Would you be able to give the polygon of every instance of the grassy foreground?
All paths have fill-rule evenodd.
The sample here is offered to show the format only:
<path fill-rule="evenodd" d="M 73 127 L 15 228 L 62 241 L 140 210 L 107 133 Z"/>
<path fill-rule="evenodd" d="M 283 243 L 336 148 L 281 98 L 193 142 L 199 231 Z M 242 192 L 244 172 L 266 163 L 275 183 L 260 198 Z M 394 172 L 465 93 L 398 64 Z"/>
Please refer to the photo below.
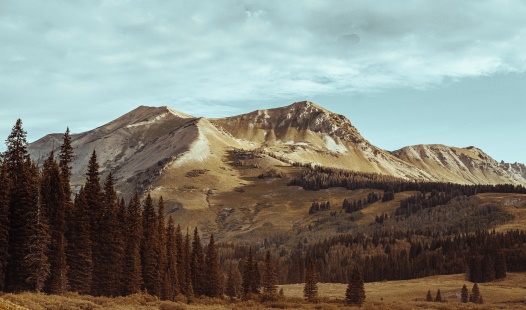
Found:
<path fill-rule="evenodd" d="M 308 303 L 303 300 L 303 284 L 283 285 L 286 298 L 280 300 L 261 302 L 251 301 L 231 303 L 227 300 L 197 299 L 188 305 L 183 299 L 179 302 L 172 302 L 160 301 L 156 298 L 145 294 L 140 294 L 124 297 L 113 298 L 85 296 L 69 293 L 63 296 L 29 293 L 0 295 L 0 309 L 18 310 L 23 309 L 39 310 L 44 309 L 62 310 L 71 309 L 159 309 L 163 310 L 198 309 L 339 309 L 348 308 L 342 303 L 346 287 L 344 284 L 332 284 L 318 283 L 320 299 L 318 303 Z M 437 276 L 413 280 L 369 283 L 365 284 L 367 299 L 362 309 L 526 309 L 526 273 L 508 273 L 507 279 L 479 285 L 485 303 L 481 305 L 460 303 L 460 289 L 465 283 L 471 291 L 472 283 L 466 282 L 463 275 Z M 444 303 L 425 302 L 426 291 L 430 289 L 434 297 L 438 288 L 441 292 Z"/>

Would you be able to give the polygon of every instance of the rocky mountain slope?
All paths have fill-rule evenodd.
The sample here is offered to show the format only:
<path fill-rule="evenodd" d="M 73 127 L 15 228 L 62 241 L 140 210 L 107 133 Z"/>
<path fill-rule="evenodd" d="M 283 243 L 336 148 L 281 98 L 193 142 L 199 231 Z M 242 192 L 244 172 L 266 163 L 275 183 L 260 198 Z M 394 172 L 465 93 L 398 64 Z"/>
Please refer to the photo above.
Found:
<path fill-rule="evenodd" d="M 429 145 L 421 145 L 409 146 L 391 153 L 400 159 L 426 171 L 439 181 L 452 182 L 464 184 L 486 184 L 515 183 L 526 184 L 525 174 L 526 170 L 523 164 L 513 164 L 499 163 L 481 150 L 475 147 L 459 148 L 442 145 L 433 144 Z"/>
<path fill-rule="evenodd" d="M 460 183 L 514 183 L 526 184 L 526 167 L 521 164 L 498 163 L 480 150 L 472 147 L 463 149 L 437 145 L 410 146 L 391 153 L 373 145 L 363 138 L 347 118 L 329 111 L 311 102 L 304 101 L 280 108 L 255 111 L 247 114 L 217 119 L 197 118 L 166 107 L 140 107 L 107 124 L 87 132 L 72 135 L 75 158 L 73 164 L 73 184 L 78 187 L 83 183 L 89 157 L 96 149 L 103 179 L 111 170 L 116 178 L 117 190 L 129 197 L 135 190 L 144 193 L 149 189 L 155 198 L 162 194 L 171 210 L 181 209 L 180 219 L 196 220 L 211 212 L 210 203 L 216 195 L 234 192 L 243 187 L 255 185 L 254 179 L 261 173 L 296 163 L 315 164 L 359 171 L 381 173 L 414 180 L 445 181 Z M 50 134 L 28 145 L 31 157 L 42 163 L 54 147 L 56 153 L 61 143 L 62 134 Z M 238 150 L 253 151 L 247 155 Z"/>

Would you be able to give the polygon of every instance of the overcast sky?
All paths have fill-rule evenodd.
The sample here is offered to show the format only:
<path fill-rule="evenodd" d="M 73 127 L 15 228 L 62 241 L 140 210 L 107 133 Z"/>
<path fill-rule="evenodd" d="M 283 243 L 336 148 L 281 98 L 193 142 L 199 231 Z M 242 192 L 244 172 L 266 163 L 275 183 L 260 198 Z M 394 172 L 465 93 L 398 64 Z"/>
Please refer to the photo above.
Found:
<path fill-rule="evenodd" d="M 31 142 L 51 132 L 63 132 L 68 125 L 73 132 L 81 132 L 101 125 L 141 105 L 161 106 L 166 105 L 195 116 L 218 117 L 243 113 L 258 109 L 288 105 L 295 101 L 308 99 L 349 118 L 366 139 L 388 151 L 419 143 L 439 143 L 462 147 L 473 145 L 480 147 L 497 160 L 526 162 L 526 146 L 522 135 L 526 132 L 526 1 L 498 0 L 361 1 L 349 0 L 254 1 L 242 0 L 181 1 L 71 0 L 0 0 L 0 137 L 6 138 L 17 118 L 22 118 Z"/>

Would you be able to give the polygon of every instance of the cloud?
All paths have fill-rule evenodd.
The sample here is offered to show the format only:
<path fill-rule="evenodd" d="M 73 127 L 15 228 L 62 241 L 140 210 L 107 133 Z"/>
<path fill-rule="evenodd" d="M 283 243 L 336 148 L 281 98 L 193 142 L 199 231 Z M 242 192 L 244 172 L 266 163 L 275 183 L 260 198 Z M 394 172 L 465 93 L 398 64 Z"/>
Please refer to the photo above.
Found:
<path fill-rule="evenodd" d="M 214 1 L 146 1 L 142 0 L 66 1 L 9 0 L 0 2 L 0 70 L 0 104 L 3 111 L 30 109 L 43 113 L 57 109 L 78 111 L 76 106 L 106 112 L 115 109 L 130 109 L 140 104 L 156 105 L 177 103 L 181 110 L 191 113 L 191 109 L 211 113 L 240 110 L 238 103 L 270 99 L 283 99 L 286 104 L 291 97 L 353 92 L 370 92 L 399 87 L 424 88 L 439 84 L 445 79 L 483 76 L 506 72 L 525 72 L 526 56 L 522 50 L 526 43 L 526 4 L 522 1 L 412 1 L 404 2 L 382 1 L 323 1 L 319 0 L 279 1 L 222 0 Z M 213 104 L 217 109 L 194 109 Z"/>

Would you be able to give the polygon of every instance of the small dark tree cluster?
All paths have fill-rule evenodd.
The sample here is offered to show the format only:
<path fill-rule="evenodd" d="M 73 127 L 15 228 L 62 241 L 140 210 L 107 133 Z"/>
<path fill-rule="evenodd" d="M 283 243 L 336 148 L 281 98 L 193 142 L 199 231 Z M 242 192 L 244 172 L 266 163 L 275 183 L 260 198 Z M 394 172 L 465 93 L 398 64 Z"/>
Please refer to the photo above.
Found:
<path fill-rule="evenodd" d="M 324 211 L 332 209 L 329 201 L 325 201 L 327 202 L 313 202 L 309 210 L 309 214 L 314 214 L 320 211 Z"/>
<path fill-rule="evenodd" d="M 347 213 L 352 213 L 360 210 L 375 202 L 379 201 L 381 198 L 374 192 L 370 192 L 367 197 L 362 200 L 353 200 L 353 202 L 349 202 L 351 201 L 345 198 L 342 204 L 342 209 Z"/>
<path fill-rule="evenodd" d="M 478 286 L 475 282 L 472 288 L 472 291 L 469 297 L 469 302 L 475 303 L 478 304 L 483 304 L 484 302 Z"/>

